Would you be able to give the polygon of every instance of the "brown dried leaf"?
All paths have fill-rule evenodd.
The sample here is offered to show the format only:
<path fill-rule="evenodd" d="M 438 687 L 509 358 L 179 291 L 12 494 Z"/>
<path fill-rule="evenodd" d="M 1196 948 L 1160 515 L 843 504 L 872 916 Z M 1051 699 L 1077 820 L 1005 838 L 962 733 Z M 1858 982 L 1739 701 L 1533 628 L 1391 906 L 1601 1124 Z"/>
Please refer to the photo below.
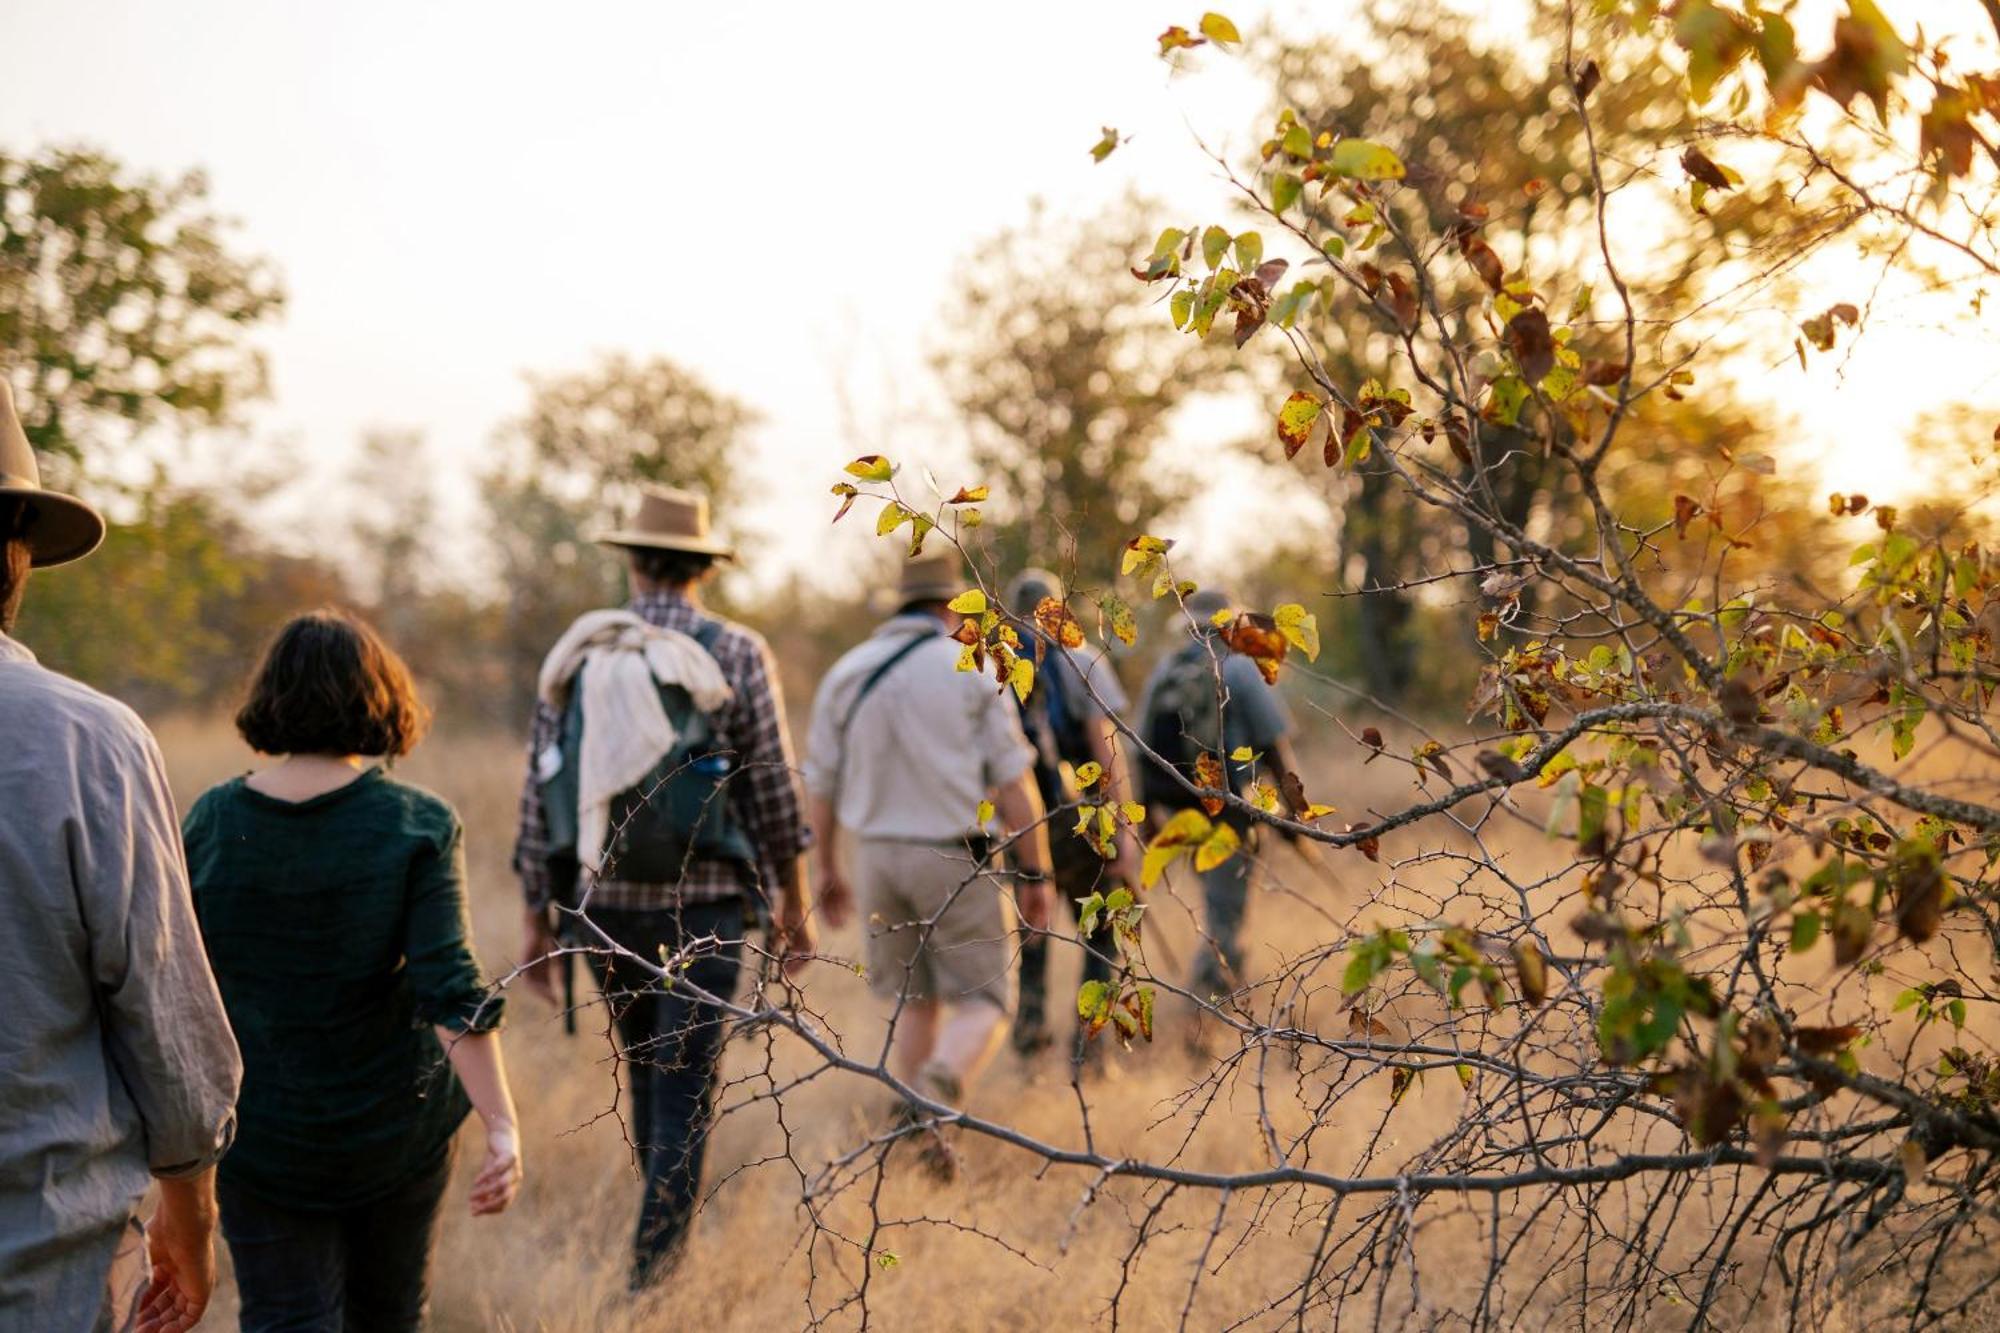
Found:
<path fill-rule="evenodd" d="M 1555 365 L 1555 346 L 1547 314 L 1538 307 L 1530 307 L 1520 311 L 1509 320 L 1506 329 L 1505 346 L 1521 370 L 1523 378 L 1531 385 L 1538 385 Z"/>
<path fill-rule="evenodd" d="M 1227 789 L 1227 780 L 1222 760 L 1215 753 L 1204 751 L 1197 756 L 1194 768 L 1193 779 L 1196 785 L 1206 790 L 1222 791 Z M 1200 802 L 1204 812 L 1211 817 L 1221 814 L 1226 804 L 1222 799 L 1215 797 L 1203 797 Z"/>
<path fill-rule="evenodd" d="M 1714 190 L 1725 191 L 1733 188 L 1733 183 L 1720 167 L 1697 147 L 1690 145 L 1681 156 L 1680 162 L 1689 177 Z"/>
<path fill-rule="evenodd" d="M 1075 649 L 1083 647 L 1086 641 L 1083 628 L 1076 618 L 1061 601 L 1053 597 L 1041 599 L 1034 611 L 1034 621 L 1044 635 L 1064 648 Z"/>
<path fill-rule="evenodd" d="M 1588 59 L 1578 71 L 1575 80 L 1575 90 L 1579 103 L 1587 103 L 1592 93 L 1601 83 L 1601 71 L 1597 62 L 1593 59 Z"/>

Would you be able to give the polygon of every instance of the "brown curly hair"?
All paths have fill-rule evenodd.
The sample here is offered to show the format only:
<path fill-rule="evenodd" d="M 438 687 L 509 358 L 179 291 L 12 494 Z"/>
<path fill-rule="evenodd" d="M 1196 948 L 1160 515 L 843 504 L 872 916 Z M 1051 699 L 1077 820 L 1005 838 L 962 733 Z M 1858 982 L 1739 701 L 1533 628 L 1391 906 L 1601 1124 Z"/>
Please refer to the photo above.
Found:
<path fill-rule="evenodd" d="M 406 664 L 366 623 L 342 610 L 327 608 L 296 616 L 280 630 L 265 653 L 235 723 L 243 739 L 258 753 L 401 757 L 414 748 L 429 726 L 430 710 L 421 702 Z"/>

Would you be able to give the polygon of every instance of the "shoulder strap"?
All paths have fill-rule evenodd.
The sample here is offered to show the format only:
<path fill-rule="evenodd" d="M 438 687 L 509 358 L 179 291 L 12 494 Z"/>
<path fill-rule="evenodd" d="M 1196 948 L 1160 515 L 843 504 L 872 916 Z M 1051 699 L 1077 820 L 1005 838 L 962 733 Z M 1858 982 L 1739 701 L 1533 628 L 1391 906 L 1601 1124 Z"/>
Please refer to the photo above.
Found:
<path fill-rule="evenodd" d="M 707 652 L 712 656 L 724 626 L 721 620 L 703 617 L 690 636 Z"/>
<path fill-rule="evenodd" d="M 882 680 L 898 665 L 925 642 L 937 636 L 942 631 L 928 631 L 914 636 L 875 667 L 862 683 L 842 720 L 840 731 L 843 742 L 862 704 Z"/>

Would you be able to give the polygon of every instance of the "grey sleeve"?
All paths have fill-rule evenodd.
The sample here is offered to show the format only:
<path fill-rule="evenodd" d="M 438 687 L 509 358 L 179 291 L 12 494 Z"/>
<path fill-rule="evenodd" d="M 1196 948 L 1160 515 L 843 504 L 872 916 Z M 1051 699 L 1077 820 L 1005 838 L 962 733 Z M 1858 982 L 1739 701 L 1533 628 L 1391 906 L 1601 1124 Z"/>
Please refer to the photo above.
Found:
<path fill-rule="evenodd" d="M 1078 705 L 1083 716 L 1094 718 L 1124 714 L 1130 702 L 1107 654 L 1087 650 L 1073 651 L 1070 659 L 1076 669 Z"/>
<path fill-rule="evenodd" d="M 91 947 L 94 982 L 112 1063 L 144 1125 L 149 1166 L 156 1176 L 198 1172 L 216 1162 L 233 1142 L 241 1062 L 206 956 L 193 906 L 173 803 L 158 749 L 135 719 L 130 735 L 107 739 L 83 770 L 95 800 L 70 831 L 72 873 Z"/>
<path fill-rule="evenodd" d="M 807 752 L 802 768 L 803 781 L 808 795 L 820 799 L 830 799 L 835 796 L 839 772 L 843 762 L 840 717 L 836 716 L 836 682 L 846 675 L 844 659 L 822 679 L 814 700 L 807 736 Z"/>
<path fill-rule="evenodd" d="M 996 788 L 1013 781 L 1032 766 L 1037 753 L 1023 731 L 1017 699 L 1011 690 L 993 690 L 982 676 L 965 677 L 983 704 L 977 718 L 977 743 L 982 762 L 982 781 L 987 788 Z"/>
<path fill-rule="evenodd" d="M 1261 752 L 1291 732 L 1291 722 L 1288 710 L 1278 692 L 1266 682 L 1253 661 L 1233 652 L 1224 660 L 1225 682 L 1228 689 L 1228 730 L 1242 742 Z"/>

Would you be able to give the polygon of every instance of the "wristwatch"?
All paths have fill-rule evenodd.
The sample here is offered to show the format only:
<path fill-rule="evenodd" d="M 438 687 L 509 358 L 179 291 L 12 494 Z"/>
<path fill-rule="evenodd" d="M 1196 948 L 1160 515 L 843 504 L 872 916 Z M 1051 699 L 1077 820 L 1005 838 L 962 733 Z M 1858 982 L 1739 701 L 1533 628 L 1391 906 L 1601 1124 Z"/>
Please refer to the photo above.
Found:
<path fill-rule="evenodd" d="M 1048 872 L 1038 868 L 1020 868 L 1013 873 L 1018 881 L 1029 884 L 1046 883 L 1049 878 Z"/>

